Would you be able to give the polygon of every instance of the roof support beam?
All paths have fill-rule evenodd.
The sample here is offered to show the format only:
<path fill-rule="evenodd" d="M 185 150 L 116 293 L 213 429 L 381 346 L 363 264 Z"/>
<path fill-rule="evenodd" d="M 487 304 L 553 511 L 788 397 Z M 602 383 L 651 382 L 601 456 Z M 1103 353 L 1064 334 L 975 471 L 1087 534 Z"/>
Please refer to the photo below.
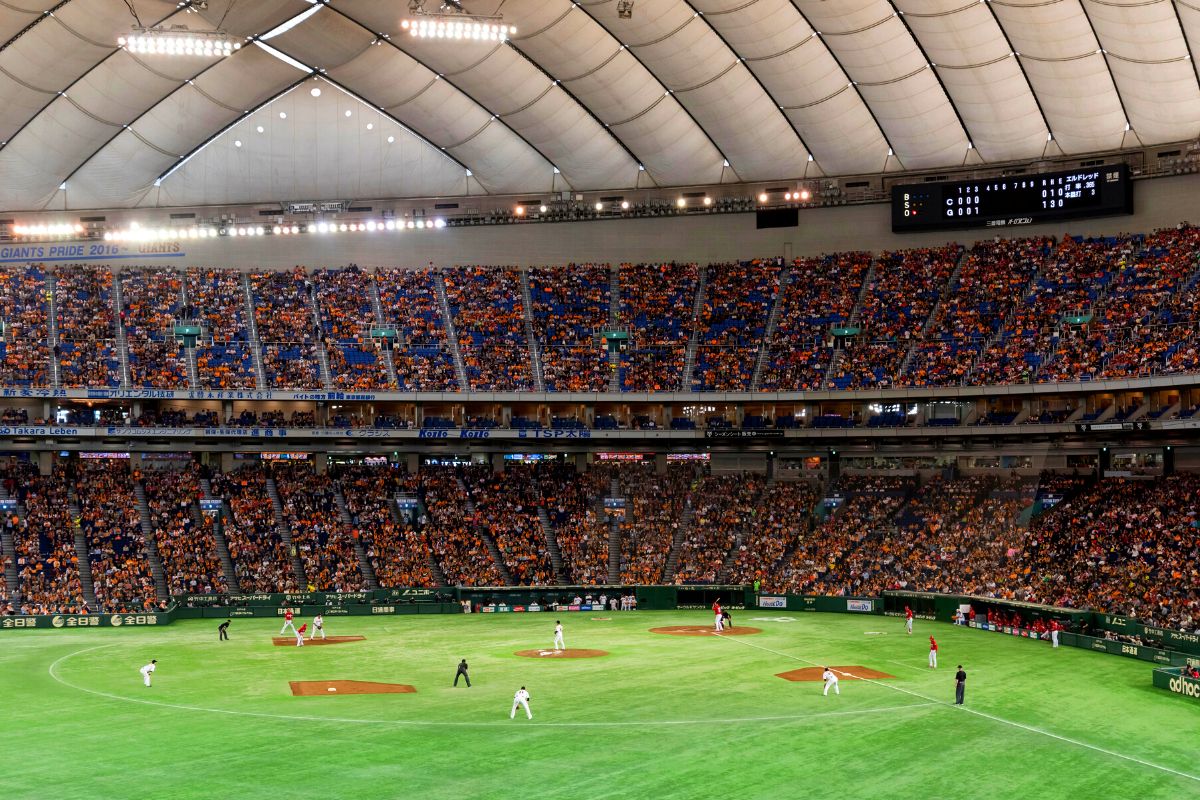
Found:
<path fill-rule="evenodd" d="M 1016 62 L 1031 94 L 1049 136 L 1053 138 L 1053 130 L 1043 108 L 1038 95 L 1031 81 L 1021 58 L 1011 40 L 999 17 L 996 13 L 990 2 L 983 2 L 984 6 L 991 15 L 1009 50 Z"/>
<path fill-rule="evenodd" d="M 576 3 L 574 7 L 583 13 L 598 27 L 602 30 L 622 49 L 629 53 L 637 62 L 659 85 L 663 90 L 665 94 L 669 94 L 705 137 L 722 158 L 725 164 L 730 164 L 725 154 L 709 133 L 699 122 L 692 113 L 658 77 L 637 55 L 632 48 L 625 45 L 594 16 L 584 5 Z M 730 166 L 736 176 L 736 166 Z"/>
<path fill-rule="evenodd" d="M 772 94 L 754 71 L 713 24 L 692 4 L 691 0 L 682 0 L 687 7 L 692 10 L 696 17 L 702 20 L 713 34 L 719 39 L 729 52 L 742 66 L 758 85 L 771 102 L 780 112 L 794 132 L 800 144 L 808 155 L 810 161 L 815 161 L 815 156 L 792 119 L 784 111 L 784 107 Z"/>
<path fill-rule="evenodd" d="M 415 61 L 423 67 L 437 75 L 439 79 L 445 82 L 491 116 L 542 158 L 555 170 L 559 171 L 558 167 L 548 155 L 513 128 L 497 113 L 493 111 L 476 98 L 467 92 L 444 75 L 404 49 L 390 39 L 382 36 L 354 17 L 327 3 L 326 8 L 330 11 L 336 13 L 351 23 L 375 37 L 380 41 L 385 42 L 396 51 Z"/>
<path fill-rule="evenodd" d="M 937 69 L 936 65 L 931 59 L 920 41 L 905 18 L 904 14 L 896 5 L 894 0 L 886 0 L 893 11 L 893 15 L 898 18 L 936 79 L 956 117 L 970 146 L 973 147 L 974 139 L 970 133 L 961 114 L 949 92 Z"/>
<path fill-rule="evenodd" d="M 1122 97 L 1121 92 L 1111 68 L 1111 64 L 1106 50 L 1100 41 L 1094 25 L 1087 10 L 1085 0 L 1078 0 L 1079 7 L 1087 23 L 1095 41 L 1098 51 L 1102 55 L 1120 107 L 1126 122 L 1126 130 L 1131 130 L 1131 121 L 1129 117 Z"/>
<path fill-rule="evenodd" d="M 888 146 L 889 154 L 894 155 L 903 167 L 902 157 L 895 153 L 894 148 L 886 132 L 879 121 L 874 111 L 866 100 L 858 86 L 857 82 L 850 75 L 832 47 L 827 44 L 821 34 L 811 22 L 795 0 L 791 0 L 792 5 L 808 27 L 816 34 L 821 43 L 842 72 L 848 83 L 852 87 L 875 124 L 885 142 Z"/>

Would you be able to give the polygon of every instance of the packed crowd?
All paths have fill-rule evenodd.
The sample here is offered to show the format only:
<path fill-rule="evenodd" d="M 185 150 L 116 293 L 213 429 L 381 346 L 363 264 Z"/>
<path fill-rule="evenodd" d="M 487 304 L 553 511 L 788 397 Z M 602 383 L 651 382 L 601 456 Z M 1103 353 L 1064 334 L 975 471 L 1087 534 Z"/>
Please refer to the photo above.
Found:
<path fill-rule="evenodd" d="M 226 501 L 232 518 L 224 518 L 221 524 L 240 589 L 243 593 L 296 591 L 300 588 L 292 568 L 291 557 L 278 532 L 274 506 L 267 491 L 266 472 L 260 464 L 253 464 L 232 472 L 214 474 L 211 478 L 211 495 Z"/>
<path fill-rule="evenodd" d="M 121 367 L 114 337 L 112 294 L 113 276 L 108 269 L 92 266 L 72 265 L 55 270 L 55 284 L 57 340 L 54 346 L 54 356 L 58 362 L 61 385 L 68 388 L 97 387 L 115 387 L 121 385 Z"/>
<path fill-rule="evenodd" d="M 375 273 L 384 325 L 396 329 L 399 341 L 397 348 L 392 351 L 399 389 L 403 391 L 453 391 L 459 388 L 453 360 L 446 338 L 446 330 L 434 282 L 442 279 L 440 274 L 431 270 L 381 269 Z"/>
<path fill-rule="evenodd" d="M 275 481 L 282 506 L 285 524 L 290 530 L 293 543 L 299 553 L 310 588 L 325 591 L 361 591 L 365 585 L 354 543 L 357 532 L 349 529 L 342 518 L 338 504 L 336 484 L 328 474 L 317 474 L 309 463 L 280 463 L 273 468 L 271 476 Z"/>
<path fill-rule="evenodd" d="M 251 466 L 211 477 L 212 492 L 227 501 L 232 516 L 215 529 L 200 520 L 201 481 L 195 468 L 130 474 L 126 461 L 59 461 L 47 477 L 26 462 L 11 460 L 0 468 L 4 496 L 17 502 L 0 523 L 14 544 L 17 584 L 0 586 L 0 594 L 18 598 L 18 613 L 84 611 L 80 553 L 75 552 L 75 526 L 84 536 L 98 610 L 130 611 L 152 607 L 155 594 L 134 486 L 140 480 L 145 489 L 152 535 L 171 593 L 225 592 L 217 539 L 224 535 L 242 592 L 289 591 L 299 589 L 266 484 L 273 475 L 308 583 L 315 589 L 354 591 L 364 586 L 355 536 L 382 586 L 429 586 L 439 571 L 452 584 L 546 583 L 553 581 L 546 535 L 557 541 L 568 582 L 586 584 L 607 582 L 610 535 L 615 528 L 620 540 L 620 579 L 622 583 L 759 582 L 769 592 L 872 596 L 889 589 L 954 592 L 1119 613 L 1149 624 L 1192 631 L 1200 629 L 1200 505 L 1200 475 L 1188 473 L 1162 478 L 1091 478 L 1075 475 L 934 477 L 920 487 L 910 474 L 846 474 L 823 497 L 807 482 L 767 484 L 763 475 L 709 475 L 700 469 L 673 464 L 657 475 L 652 463 L 600 465 L 583 474 L 567 464 L 517 465 L 494 475 L 488 466 L 425 469 L 413 476 L 393 467 L 340 467 L 331 475 L 318 475 L 307 465 Z M 624 509 L 604 509 L 615 484 Z M 411 510 L 396 507 L 396 496 L 409 497 Z M 677 570 L 670 576 L 665 569 L 674 550 Z M 345 495 L 345 517 L 337 499 L 339 486 Z"/>
<path fill-rule="evenodd" d="M 841 389 L 886 387 L 901 381 L 902 368 L 913 343 L 923 335 L 928 318 L 943 295 L 963 249 L 958 244 L 940 247 L 885 252 L 877 259 L 870 282 L 864 288 L 857 312 L 856 326 L 862 329 L 847 344 L 831 376 L 832 386 Z"/>
<path fill-rule="evenodd" d="M 802 259 L 791 267 L 788 281 L 780 298 L 776 327 L 767 345 L 769 349 L 759 381 L 759 388 L 764 391 L 823 389 L 826 371 L 832 354 L 832 330 L 849 326 L 859 293 L 872 261 L 871 253 L 848 252 L 824 256 L 819 259 Z"/>
<path fill-rule="evenodd" d="M 611 269 L 609 265 L 587 264 L 570 264 L 563 266 L 530 269 L 528 273 L 533 325 L 541 356 L 544 379 L 547 391 L 604 391 L 608 388 L 610 370 L 607 353 L 601 345 L 599 332 L 608 327 L 610 315 L 610 285 Z"/>
<path fill-rule="evenodd" d="M 610 267 L 590 264 L 530 268 L 530 315 L 526 318 L 519 271 L 511 268 L 379 269 L 373 274 L 356 268 L 257 272 L 244 276 L 236 270 L 131 268 L 119 272 L 122 308 L 116 319 L 113 272 L 79 264 L 55 269 L 51 282 L 41 267 L 0 269 L 0 382 L 10 386 L 48 385 L 55 362 L 63 387 L 119 386 L 123 369 L 115 339 L 126 334 L 130 383 L 149 388 L 176 388 L 188 385 L 188 354 L 171 333 L 172 322 L 200 325 L 195 351 L 198 383 L 205 388 L 251 388 L 260 360 L 270 387 L 319 388 L 325 363 L 332 383 L 345 389 L 387 389 L 393 385 L 390 358 L 399 390 L 460 389 L 437 288 L 443 282 L 458 346 L 472 390 L 532 390 L 534 383 L 526 326 L 531 325 L 549 391 L 606 390 L 612 376 L 598 333 L 613 323 L 630 336 L 616 376 L 623 391 L 749 389 L 760 362 L 758 389 L 783 390 L 1067 381 L 1188 372 L 1200 369 L 1196 324 L 1200 319 L 1200 229 L 1184 224 L 1147 235 L 1012 239 L 977 242 L 961 262 L 959 245 L 871 254 L 848 252 L 794 261 L 781 292 L 779 259 L 725 264 L 622 264 L 617 271 L 621 302 L 612 309 Z M 261 359 L 248 346 L 251 306 L 263 349 Z M 396 332 L 394 347 L 370 335 L 376 325 Z M 693 334 L 697 345 L 693 375 L 682 376 Z M 54 302 L 58 339 L 50 343 L 46 313 Z M 773 309 L 778 326 L 764 342 Z M 703 269 L 704 296 L 696 297 Z"/>
<path fill-rule="evenodd" d="M 38 267 L 17 268 L 5 267 L 0 270 L 0 319 L 4 324 L 0 346 L 0 381 L 5 386 L 46 386 L 50 383 L 48 371 L 49 361 L 45 273 Z"/>
<path fill-rule="evenodd" d="M 419 499 L 420 484 L 417 478 L 391 467 L 380 468 L 356 467 L 340 467 L 337 478 L 343 492 L 353 528 L 359 534 L 377 581 L 382 586 L 431 586 L 435 583 L 430 565 L 428 538 L 415 520 L 403 518 L 393 504 L 400 493 Z"/>
<path fill-rule="evenodd" d="M 78 523 L 86 538 L 95 598 L 102 609 L 110 611 L 146 610 L 152 608 L 156 600 L 156 591 L 148 560 L 145 554 L 146 544 L 128 462 L 120 460 L 92 460 L 79 463 L 78 468 L 68 469 L 67 480 L 74 484 L 79 500 L 80 517 Z"/>
<path fill-rule="evenodd" d="M 458 348 L 471 388 L 477 391 L 503 390 L 514 391 L 531 391 L 534 386 L 519 275 L 515 269 L 495 267 L 472 266 L 455 268 L 442 272 L 447 300 L 458 340 Z"/>
<path fill-rule="evenodd" d="M 769 316 L 778 291 L 782 259 L 773 259 L 710 265 L 703 302 L 696 323 L 697 346 L 693 374 L 688 376 L 690 388 L 699 391 L 749 391 Z"/>
<path fill-rule="evenodd" d="M 619 324 L 630 332 L 629 348 L 621 357 L 621 385 L 625 391 L 676 391 L 680 387 L 686 360 L 686 350 L 693 327 L 693 315 L 699 276 L 699 265 L 672 263 L 662 264 L 620 264 L 619 275 L 621 301 L 618 318 Z"/>
<path fill-rule="evenodd" d="M 199 511 L 197 503 L 201 496 L 196 468 L 191 465 L 181 470 L 154 470 L 144 473 L 141 478 L 146 498 L 151 528 L 166 578 L 169 592 L 173 594 L 206 594 L 226 592 L 228 588 L 217 553 L 216 543 L 211 525 L 198 524 Z"/>

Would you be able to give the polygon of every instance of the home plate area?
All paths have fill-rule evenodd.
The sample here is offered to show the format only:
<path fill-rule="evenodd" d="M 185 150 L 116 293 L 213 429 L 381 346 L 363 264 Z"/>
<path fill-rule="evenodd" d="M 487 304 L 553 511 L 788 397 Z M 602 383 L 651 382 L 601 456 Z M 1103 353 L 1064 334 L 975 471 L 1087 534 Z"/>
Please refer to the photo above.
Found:
<path fill-rule="evenodd" d="M 889 679 L 895 676 L 864 667 L 857 666 L 833 666 L 829 667 L 839 679 L 855 680 L 860 679 Z M 808 667 L 777 674 L 777 677 L 796 682 L 822 682 L 823 667 Z"/>
<path fill-rule="evenodd" d="M 364 636 L 331 636 L 324 639 L 318 639 L 310 640 L 306 638 L 304 642 L 304 646 L 317 645 L 331 645 L 366 640 Z M 273 637 L 273 644 L 277 646 L 296 646 L 296 638 L 294 637 Z"/>
<path fill-rule="evenodd" d="M 609 655 L 608 651 L 592 649 L 563 649 L 559 650 L 549 649 L 543 649 L 539 650 L 528 650 L 518 651 L 514 654 L 521 657 L 540 658 L 589 658 Z"/>
<path fill-rule="evenodd" d="M 348 680 L 332 680 L 328 681 L 295 681 L 289 682 L 293 696 L 320 696 L 353 694 L 357 695 L 372 694 L 415 693 L 416 689 L 411 685 Z"/>

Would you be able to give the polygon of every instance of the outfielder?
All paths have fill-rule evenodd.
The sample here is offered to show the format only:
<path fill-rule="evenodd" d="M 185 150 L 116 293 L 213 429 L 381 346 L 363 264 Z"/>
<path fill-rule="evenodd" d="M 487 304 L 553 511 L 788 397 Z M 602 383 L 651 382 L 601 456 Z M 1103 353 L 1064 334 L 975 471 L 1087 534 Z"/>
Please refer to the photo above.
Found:
<path fill-rule="evenodd" d="M 315 639 L 317 633 L 320 633 L 323 640 L 327 638 L 323 628 L 323 616 L 319 614 L 314 617 L 313 624 L 314 628 L 309 638 L 311 640 Z"/>
<path fill-rule="evenodd" d="M 295 631 L 296 635 L 296 646 L 304 646 L 304 635 L 307 629 L 307 624 L 302 624 L 300 628 Z"/>
<path fill-rule="evenodd" d="M 840 696 L 840 690 L 837 676 L 826 665 L 822 674 L 822 679 L 824 682 L 824 687 L 823 696 L 827 696 L 831 686 L 834 690 L 836 695 Z"/>
<path fill-rule="evenodd" d="M 933 668 L 937 668 L 937 656 L 938 646 L 934 637 L 930 635 L 929 640 L 930 644 L 929 657 L 929 667 Z"/>
<path fill-rule="evenodd" d="M 522 706 L 526 712 L 528 720 L 533 718 L 529 706 L 530 696 L 524 685 L 515 693 L 512 708 L 510 714 L 510 719 L 514 719 L 518 706 Z"/>
<path fill-rule="evenodd" d="M 563 636 L 563 627 L 560 621 L 556 620 L 554 636 L 554 650 L 560 650 L 565 649 L 565 646 Z"/>
<path fill-rule="evenodd" d="M 285 610 L 285 616 L 284 614 L 285 621 L 280 634 L 282 636 L 286 632 L 288 628 L 292 629 L 293 634 L 295 634 L 296 630 L 293 623 L 294 615 L 291 609 L 289 608 Z"/>
<path fill-rule="evenodd" d="M 913 613 L 910 607 L 906 606 L 905 609 L 906 623 L 905 621 L 907 634 L 911 635 L 913 631 Z"/>
<path fill-rule="evenodd" d="M 151 677 L 156 669 L 156 660 L 152 659 L 151 661 L 140 669 L 140 674 L 142 675 L 144 684 L 147 688 L 151 686 Z"/>

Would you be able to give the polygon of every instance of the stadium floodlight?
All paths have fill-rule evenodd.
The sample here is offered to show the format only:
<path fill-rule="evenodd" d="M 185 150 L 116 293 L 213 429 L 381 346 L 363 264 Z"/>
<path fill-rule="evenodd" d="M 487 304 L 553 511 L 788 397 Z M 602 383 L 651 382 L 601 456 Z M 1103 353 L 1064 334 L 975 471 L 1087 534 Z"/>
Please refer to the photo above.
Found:
<path fill-rule="evenodd" d="M 129 35 L 119 37 L 117 41 L 118 46 L 133 54 L 142 55 L 157 55 L 226 58 L 241 48 L 241 43 L 236 41 L 223 31 L 195 31 L 183 26 L 160 27 L 148 28 L 134 24 Z"/>
<path fill-rule="evenodd" d="M 400 21 L 401 28 L 415 38 L 435 39 L 444 41 L 475 42 L 485 41 L 504 42 L 516 33 L 515 26 L 504 24 L 501 15 L 478 15 L 467 12 L 457 0 L 444 0 L 435 12 L 425 9 L 425 0 L 410 0 L 409 7 L 412 18 Z"/>

